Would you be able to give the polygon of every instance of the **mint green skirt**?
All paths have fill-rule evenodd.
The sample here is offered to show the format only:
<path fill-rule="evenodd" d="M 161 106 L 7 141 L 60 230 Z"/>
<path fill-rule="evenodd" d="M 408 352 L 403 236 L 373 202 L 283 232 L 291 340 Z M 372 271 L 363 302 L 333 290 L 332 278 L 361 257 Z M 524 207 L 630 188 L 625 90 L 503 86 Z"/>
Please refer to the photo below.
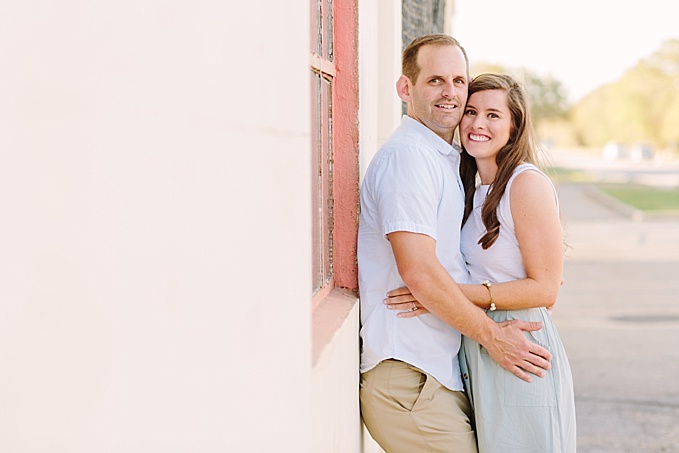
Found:
<path fill-rule="evenodd" d="M 479 449 L 479 453 L 576 453 L 576 429 L 574 396 L 571 369 L 562 343 L 549 313 L 544 307 L 533 309 L 508 311 L 500 310 L 486 313 L 497 322 L 515 319 L 544 322 L 544 328 L 538 331 L 525 333 L 530 340 L 548 349 L 553 356 L 551 369 L 544 378 L 534 377 L 533 383 L 527 383 L 502 368 L 492 359 L 487 350 L 471 339 L 464 337 L 459 357 L 465 387 L 472 405 Z"/>

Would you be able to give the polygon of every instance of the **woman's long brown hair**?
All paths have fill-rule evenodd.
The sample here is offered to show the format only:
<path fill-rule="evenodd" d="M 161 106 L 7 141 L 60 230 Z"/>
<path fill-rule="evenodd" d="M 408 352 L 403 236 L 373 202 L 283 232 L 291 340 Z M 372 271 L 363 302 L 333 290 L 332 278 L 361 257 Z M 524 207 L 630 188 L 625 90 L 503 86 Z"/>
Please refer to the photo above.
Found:
<path fill-rule="evenodd" d="M 507 144 L 501 148 L 496 157 L 498 168 L 494 181 L 490 185 L 488 193 L 482 208 L 482 220 L 486 228 L 486 232 L 479 241 L 483 249 L 487 249 L 496 241 L 501 227 L 497 214 L 497 208 L 516 167 L 523 163 L 531 163 L 538 166 L 537 157 L 536 141 L 531 117 L 528 110 L 527 99 L 524 89 L 510 76 L 502 74 L 484 74 L 473 79 L 469 86 L 469 99 L 475 92 L 490 90 L 500 90 L 507 93 L 507 102 L 511 115 L 511 123 L 510 136 Z M 473 209 L 473 203 L 476 186 L 477 167 L 475 160 L 463 147 L 461 158 L 460 174 L 465 190 L 465 210 L 463 220 L 463 225 L 468 219 Z"/>

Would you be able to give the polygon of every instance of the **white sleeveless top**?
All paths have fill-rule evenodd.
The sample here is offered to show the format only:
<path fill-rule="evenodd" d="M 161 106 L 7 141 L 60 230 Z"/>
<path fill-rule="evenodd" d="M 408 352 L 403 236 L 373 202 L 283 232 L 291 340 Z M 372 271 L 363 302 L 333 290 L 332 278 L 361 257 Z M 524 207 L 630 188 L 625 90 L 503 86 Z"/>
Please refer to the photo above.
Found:
<path fill-rule="evenodd" d="M 493 283 L 497 283 L 526 278 L 526 272 L 515 231 L 515 228 L 510 206 L 510 192 L 512 184 L 517 175 L 525 171 L 535 171 L 541 174 L 550 181 L 558 208 L 558 198 L 556 190 L 550 179 L 533 164 L 521 164 L 516 168 L 507 185 L 505 191 L 497 209 L 497 213 L 500 224 L 499 236 L 492 246 L 484 250 L 478 241 L 487 232 L 481 217 L 482 206 L 488 192 L 489 185 L 481 185 L 476 188 L 474 199 L 474 208 L 463 228 L 461 234 L 461 250 L 465 258 L 470 274 L 470 283 L 480 283 L 487 280 Z"/>

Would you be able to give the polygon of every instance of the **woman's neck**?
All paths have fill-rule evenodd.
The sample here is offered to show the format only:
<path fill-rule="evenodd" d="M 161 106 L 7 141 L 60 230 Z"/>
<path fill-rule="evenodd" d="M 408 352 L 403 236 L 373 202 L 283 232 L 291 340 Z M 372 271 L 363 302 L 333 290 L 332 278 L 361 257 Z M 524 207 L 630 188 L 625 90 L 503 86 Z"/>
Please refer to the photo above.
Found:
<path fill-rule="evenodd" d="M 493 158 L 492 160 L 485 160 L 477 159 L 477 168 L 479 176 L 481 180 L 481 185 L 487 185 L 491 184 L 494 180 L 498 169 L 497 165 Z"/>

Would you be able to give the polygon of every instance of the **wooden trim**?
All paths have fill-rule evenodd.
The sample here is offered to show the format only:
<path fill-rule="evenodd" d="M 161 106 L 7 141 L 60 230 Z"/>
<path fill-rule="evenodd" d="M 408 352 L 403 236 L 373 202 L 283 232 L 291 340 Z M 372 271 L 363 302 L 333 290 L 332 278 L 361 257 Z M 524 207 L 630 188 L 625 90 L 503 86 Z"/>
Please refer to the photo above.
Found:
<path fill-rule="evenodd" d="M 337 75 L 334 80 L 333 99 L 333 189 L 334 207 L 333 252 L 333 275 L 337 286 L 352 291 L 358 291 L 357 252 L 358 218 L 359 208 L 359 95 L 358 58 L 358 16 L 357 1 L 334 1 L 333 5 L 334 31 L 334 59 L 337 70 Z"/>
<path fill-rule="evenodd" d="M 310 53 L 310 64 L 312 69 L 323 74 L 329 75 L 334 78 L 336 75 L 336 70 L 334 62 L 322 58 L 314 53 Z"/>
<path fill-rule="evenodd" d="M 319 307 L 328 296 L 333 289 L 334 289 L 335 285 L 334 277 L 330 277 L 330 279 L 322 285 L 312 297 L 312 313 Z"/>

